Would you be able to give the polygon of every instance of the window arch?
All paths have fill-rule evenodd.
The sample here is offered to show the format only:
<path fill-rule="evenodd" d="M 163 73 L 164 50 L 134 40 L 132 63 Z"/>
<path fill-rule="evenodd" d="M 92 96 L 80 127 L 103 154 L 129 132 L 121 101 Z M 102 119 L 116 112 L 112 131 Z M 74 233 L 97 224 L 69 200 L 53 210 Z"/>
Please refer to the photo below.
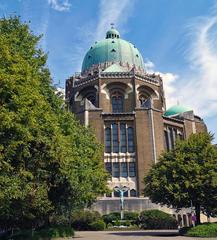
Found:
<path fill-rule="evenodd" d="M 151 108 L 151 97 L 143 94 L 142 93 L 139 97 L 140 105 L 140 107 L 145 108 Z"/>
<path fill-rule="evenodd" d="M 90 93 L 86 95 L 85 98 L 88 99 L 94 106 L 96 103 L 96 94 L 94 93 Z"/>
<path fill-rule="evenodd" d="M 135 189 L 131 189 L 130 192 L 130 197 L 137 197 L 137 193 Z"/>
<path fill-rule="evenodd" d="M 123 93 L 122 95 L 119 91 L 115 91 L 112 95 L 111 97 L 112 103 L 112 112 L 123 112 L 124 110 L 124 100 Z"/>
<path fill-rule="evenodd" d="M 120 197 L 120 192 L 118 191 L 114 191 L 114 197 Z M 117 185 L 116 188 L 118 188 Z"/>
<path fill-rule="evenodd" d="M 128 190 L 124 192 L 124 197 L 128 197 L 129 196 L 128 191 Z M 124 188 L 127 188 L 125 185 Z"/>
<path fill-rule="evenodd" d="M 81 90 L 76 98 L 78 98 L 75 100 L 79 100 L 79 101 L 87 99 L 88 100 L 95 106 L 97 105 L 97 90 L 95 86 L 88 86 L 90 87 L 86 87 L 82 89 Z"/>

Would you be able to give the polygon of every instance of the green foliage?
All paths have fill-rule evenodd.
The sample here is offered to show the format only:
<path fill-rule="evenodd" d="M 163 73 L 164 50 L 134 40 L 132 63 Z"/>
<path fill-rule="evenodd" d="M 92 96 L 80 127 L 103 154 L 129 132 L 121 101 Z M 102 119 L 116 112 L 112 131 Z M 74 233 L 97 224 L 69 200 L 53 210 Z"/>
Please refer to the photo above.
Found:
<path fill-rule="evenodd" d="M 113 222 L 114 226 L 121 226 L 121 221 L 117 219 Z"/>
<path fill-rule="evenodd" d="M 139 213 L 135 212 L 124 212 L 124 218 L 125 220 L 129 220 L 132 226 L 133 225 L 138 225 L 139 221 L 138 222 Z"/>
<path fill-rule="evenodd" d="M 195 227 L 187 228 L 185 232 L 186 237 L 187 236 L 194 237 L 203 237 L 212 238 L 217 237 L 217 223 L 205 223 L 207 224 L 198 225 Z"/>
<path fill-rule="evenodd" d="M 128 227 L 131 226 L 131 221 L 129 220 L 125 220 L 125 222 L 123 222 L 123 225 Z"/>
<path fill-rule="evenodd" d="M 103 221 L 106 223 L 107 227 L 112 224 L 112 225 L 119 226 L 122 224 L 120 223 L 121 217 L 120 212 L 111 212 L 113 213 L 106 214 L 102 216 Z M 138 223 L 138 218 L 139 214 L 136 212 L 126 212 L 128 211 L 124 212 L 124 220 L 128 220 L 124 222 L 123 221 L 123 225 L 128 224 L 125 226 L 133 225 L 137 225 Z"/>
<path fill-rule="evenodd" d="M 108 223 L 107 226 L 107 228 L 113 228 L 113 224 L 112 223 Z"/>
<path fill-rule="evenodd" d="M 105 230 L 106 226 L 105 222 L 103 220 L 100 220 L 96 221 L 90 224 L 90 229 L 94 231 L 101 231 Z"/>
<path fill-rule="evenodd" d="M 37 240 L 55 238 L 66 237 L 70 237 L 74 236 L 74 230 L 71 228 L 67 226 L 52 226 L 54 227 L 44 228 L 36 231 L 28 230 L 24 230 L 17 232 L 14 234 L 4 238 L 5 240 L 9 239 L 20 240 Z"/>
<path fill-rule="evenodd" d="M 162 154 L 157 164 L 153 166 L 149 173 L 145 178 L 145 195 L 150 197 L 153 202 L 167 205 L 175 208 L 190 207 L 192 202 L 195 208 L 198 222 L 200 222 L 200 210 L 201 210 L 208 215 L 214 215 L 217 204 L 217 148 L 211 144 L 212 136 L 207 133 L 200 133 L 198 134 L 193 134 L 186 140 L 177 142 L 175 149 Z"/>
<path fill-rule="evenodd" d="M 177 227 L 177 221 L 171 215 L 166 213 L 159 210 L 147 210 L 140 213 L 140 215 L 139 220 L 140 218 L 140 224 L 141 228 L 146 229 L 176 229 Z"/>
<path fill-rule="evenodd" d="M 121 219 L 121 217 L 120 212 L 111 212 L 113 213 L 106 214 L 102 216 L 103 221 L 107 224 L 106 225 L 110 224 L 114 224 L 114 222 Z"/>
<path fill-rule="evenodd" d="M 49 217 L 49 224 L 52 225 L 57 226 L 61 225 L 65 226 L 63 225 L 67 225 L 69 224 L 69 220 L 67 215 L 63 214 L 61 215 L 57 213 L 52 213 Z"/>
<path fill-rule="evenodd" d="M 127 220 L 132 220 L 136 221 L 138 219 L 139 213 L 135 212 L 124 212 L 124 219 Z"/>
<path fill-rule="evenodd" d="M 94 211 L 77 211 L 72 214 L 72 227 L 77 230 L 92 230 L 91 224 L 95 223 L 101 220 L 101 216 L 98 212 Z"/>
<path fill-rule="evenodd" d="M 34 36 L 27 24 L 21 23 L 19 17 L 12 17 L 8 19 L 4 18 L 0 19 L 0 127 L 0 224 L 2 228 L 12 227 L 29 228 L 33 227 L 37 228 L 47 223 L 49 216 L 55 214 L 68 216 L 69 223 L 72 209 L 90 206 L 97 196 L 107 191 L 106 184 L 107 176 L 101 158 L 102 150 L 91 131 L 78 123 L 72 114 L 64 110 L 62 100 L 55 95 L 49 71 L 46 66 L 47 57 L 37 45 L 41 37 Z"/>

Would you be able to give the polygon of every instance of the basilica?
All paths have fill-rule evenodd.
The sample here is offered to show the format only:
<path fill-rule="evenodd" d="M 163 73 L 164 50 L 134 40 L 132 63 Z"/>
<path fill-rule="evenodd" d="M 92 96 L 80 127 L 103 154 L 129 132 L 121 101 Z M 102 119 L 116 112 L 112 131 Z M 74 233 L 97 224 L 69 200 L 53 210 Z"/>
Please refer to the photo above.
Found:
<path fill-rule="evenodd" d="M 165 99 L 163 81 L 160 75 L 147 73 L 144 64 L 143 58 L 139 51 L 134 44 L 122 39 L 118 31 L 113 26 L 107 32 L 105 38 L 92 44 L 84 57 L 81 72 L 74 75 L 66 81 L 66 99 L 69 109 L 74 113 L 81 123 L 92 128 L 95 133 L 97 140 L 104 145 L 104 153 L 102 157 L 106 170 L 110 173 L 111 177 L 108 181 L 108 185 L 112 193 L 101 197 L 93 207 L 102 213 L 106 213 L 119 210 L 119 193 L 114 191 L 115 187 L 125 186 L 128 190 L 124 193 L 125 199 L 125 210 L 136 211 L 157 207 L 146 198 L 143 193 L 144 186 L 143 181 L 145 175 L 149 170 L 153 164 L 157 163 L 159 155 L 164 151 L 172 149 L 177 139 L 185 139 L 192 133 L 196 133 L 206 131 L 206 126 L 201 118 L 195 115 L 192 109 L 179 105 L 173 106 L 167 109 Z"/>

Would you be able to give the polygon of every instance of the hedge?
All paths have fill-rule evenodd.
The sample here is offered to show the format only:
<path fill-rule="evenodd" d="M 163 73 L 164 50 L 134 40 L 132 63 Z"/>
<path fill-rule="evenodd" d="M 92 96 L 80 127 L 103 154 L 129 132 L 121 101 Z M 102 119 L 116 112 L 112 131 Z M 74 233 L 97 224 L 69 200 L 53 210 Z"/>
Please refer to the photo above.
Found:
<path fill-rule="evenodd" d="M 217 223 L 204 223 L 206 224 L 197 225 L 197 226 L 186 229 L 185 234 L 186 236 L 195 237 L 206 237 L 210 238 L 213 237 L 217 237 Z"/>
<path fill-rule="evenodd" d="M 147 210 L 140 213 L 139 220 L 141 228 L 146 229 L 177 229 L 177 223 L 176 219 L 171 216 L 171 215 L 159 210 Z"/>

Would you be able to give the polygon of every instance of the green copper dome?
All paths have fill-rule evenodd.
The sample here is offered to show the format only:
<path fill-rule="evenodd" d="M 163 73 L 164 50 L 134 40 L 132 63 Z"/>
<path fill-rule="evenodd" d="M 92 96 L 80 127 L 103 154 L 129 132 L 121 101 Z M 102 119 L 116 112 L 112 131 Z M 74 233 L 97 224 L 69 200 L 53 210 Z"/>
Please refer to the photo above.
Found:
<path fill-rule="evenodd" d="M 118 31 L 116 29 L 112 28 L 107 32 L 106 37 L 106 39 L 96 42 L 93 45 L 86 54 L 83 61 L 82 68 L 82 72 L 83 72 L 89 69 L 94 65 L 95 65 L 107 62 L 117 62 L 128 63 L 131 67 L 135 66 L 139 68 L 144 69 L 144 64 L 143 59 L 140 53 L 136 47 L 132 44 L 127 41 L 120 39 L 120 35 Z"/>
<path fill-rule="evenodd" d="M 193 110 L 189 108 L 181 105 L 177 105 L 170 107 L 164 114 L 164 116 L 171 116 L 180 114 L 186 112 L 191 111 Z"/>

